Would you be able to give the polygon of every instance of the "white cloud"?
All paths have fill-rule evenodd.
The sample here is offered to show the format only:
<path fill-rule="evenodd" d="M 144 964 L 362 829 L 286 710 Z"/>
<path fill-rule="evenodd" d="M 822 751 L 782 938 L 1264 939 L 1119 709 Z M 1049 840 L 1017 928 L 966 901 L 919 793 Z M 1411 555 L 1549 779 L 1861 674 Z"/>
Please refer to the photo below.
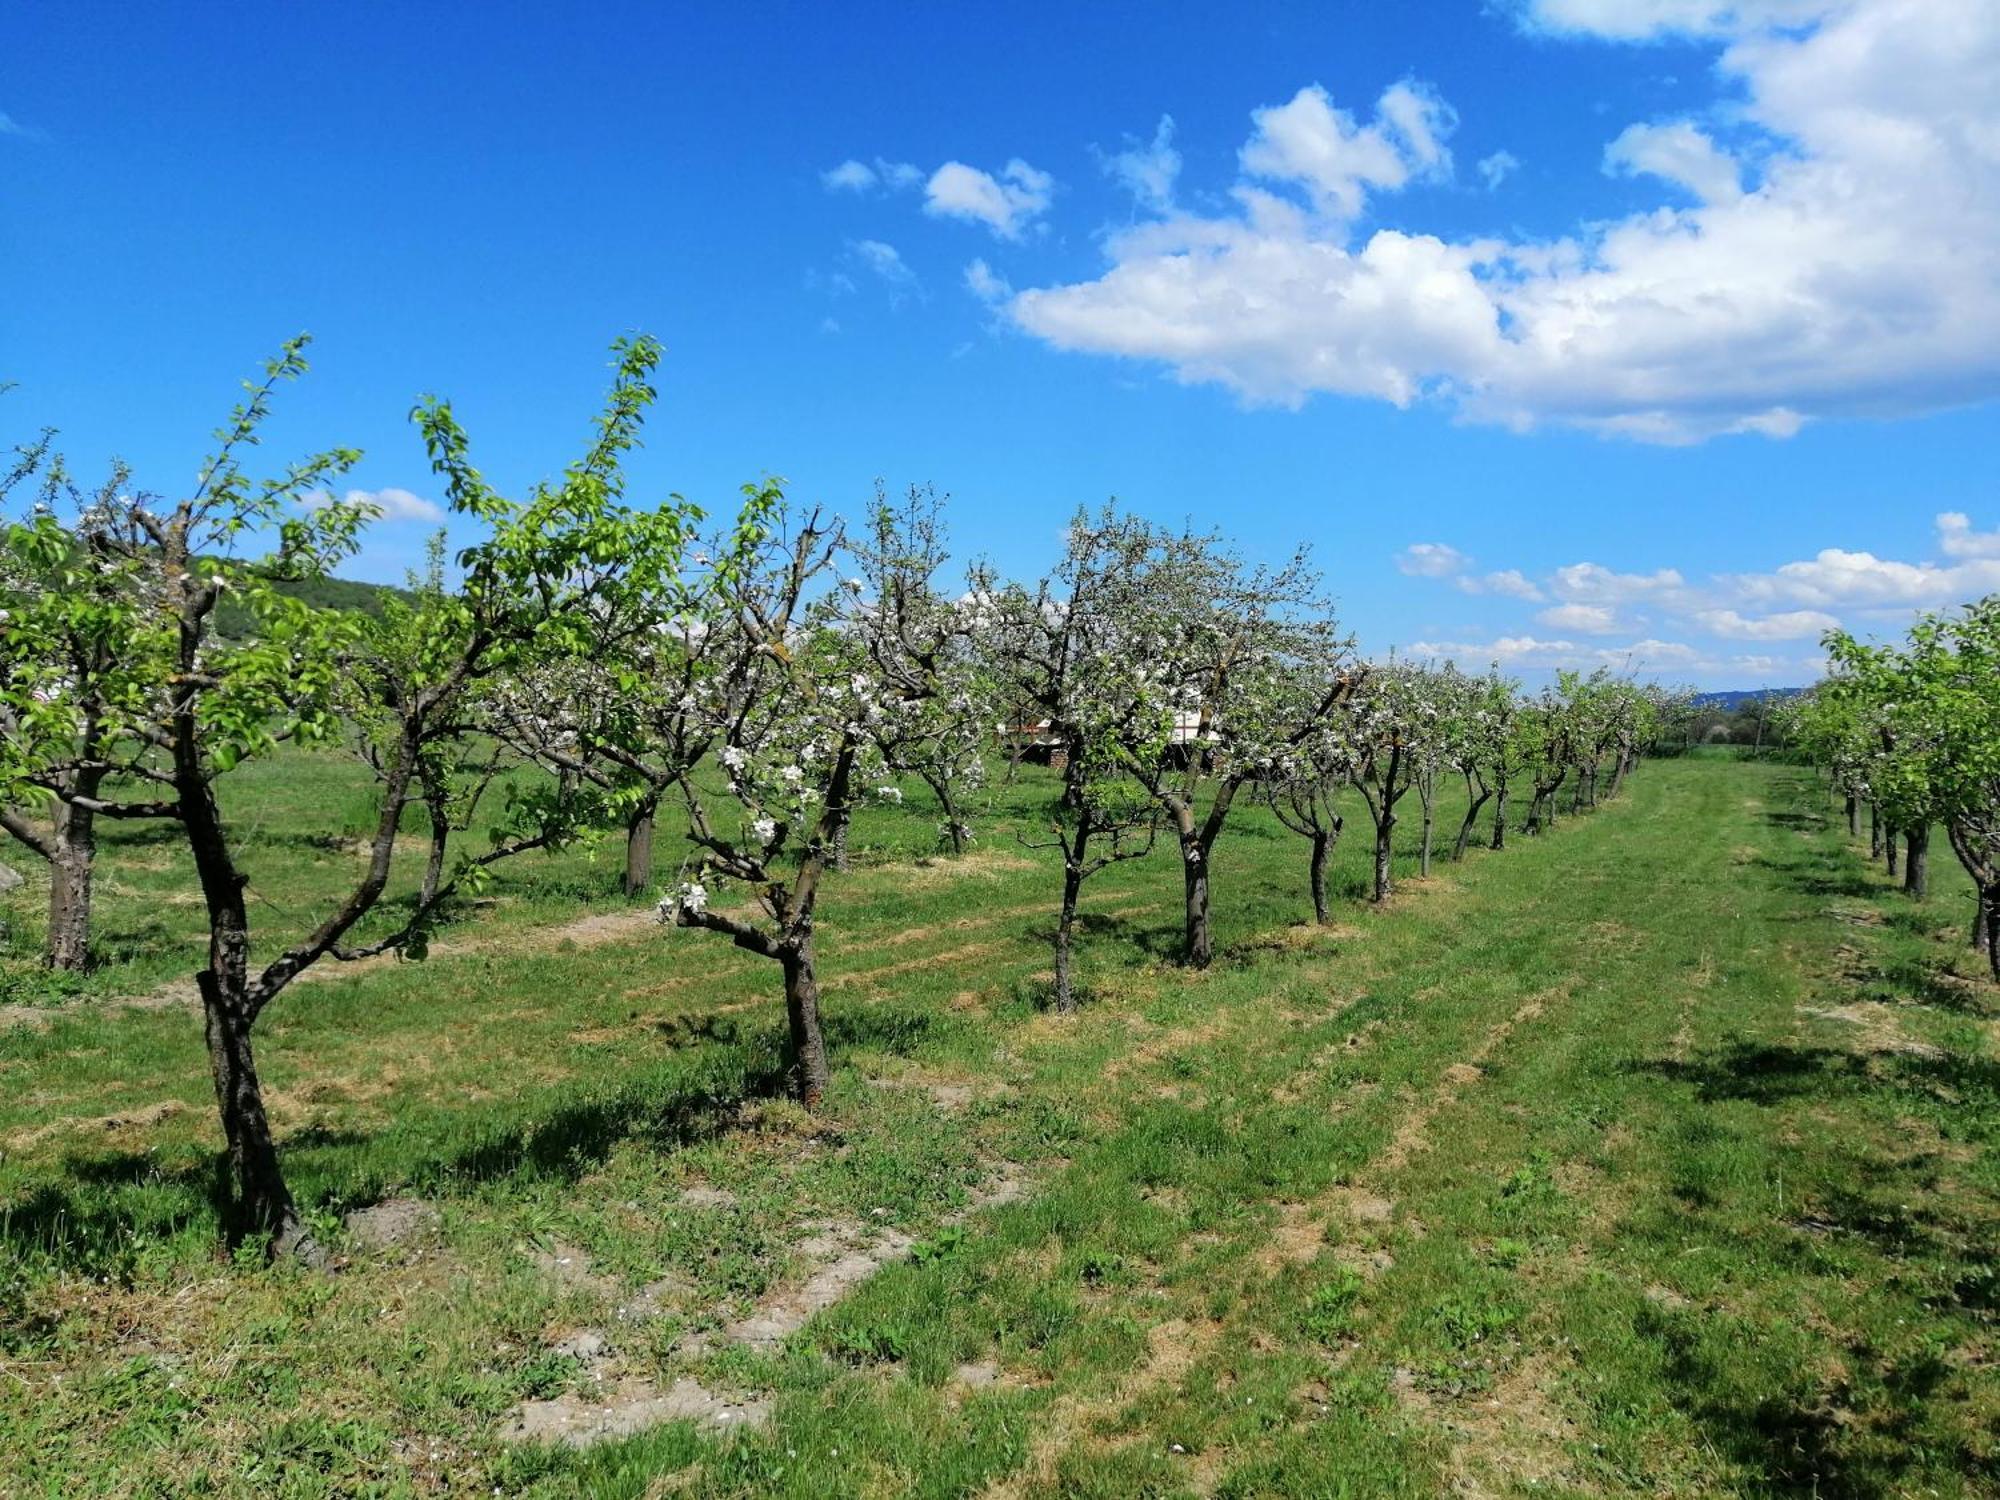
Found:
<path fill-rule="evenodd" d="M 1719 149 L 1710 137 L 1687 120 L 1661 125 L 1633 124 L 1605 147 L 1604 170 L 1611 175 L 1649 175 L 1680 185 L 1704 203 L 1732 203 L 1743 196 L 1738 162 Z"/>
<path fill-rule="evenodd" d="M 392 522 L 410 521 L 436 524 L 445 520 L 445 511 L 438 504 L 401 488 L 387 487 L 373 491 L 349 489 L 342 498 L 342 503 L 351 507 L 357 506 L 369 508 L 381 520 Z M 307 509 L 319 509 L 333 502 L 329 491 L 318 489 L 307 492 L 300 501 Z"/>
<path fill-rule="evenodd" d="M 1511 176 L 1521 165 L 1518 159 L 1509 151 L 1502 149 L 1478 161 L 1475 168 L 1489 192 L 1497 190 L 1507 177 Z"/>
<path fill-rule="evenodd" d="M 1712 635 L 1729 639 L 1765 641 L 1803 639 L 1816 639 L 1828 631 L 1839 627 L 1840 622 L 1834 615 L 1814 610 L 1797 610 L 1755 618 L 1747 618 L 1732 608 L 1697 611 L 1695 617 Z"/>
<path fill-rule="evenodd" d="M 1375 121 L 1360 126 L 1348 112 L 1335 107 L 1326 89 L 1316 84 L 1301 88 L 1288 104 L 1252 111 L 1255 133 L 1239 154 L 1240 165 L 1246 174 L 1271 181 L 1302 184 L 1322 214 L 1345 221 L 1360 214 L 1370 189 L 1398 190 L 1416 176 L 1448 177 L 1452 159 L 1442 143 L 1456 126 L 1456 115 L 1429 90 L 1405 81 L 1391 86 L 1378 100 Z"/>
<path fill-rule="evenodd" d="M 1515 238 L 1450 239 L 1399 228 L 1353 233 L 1370 197 L 1447 168 L 1448 107 L 1410 84 L 1385 92 L 1370 124 L 1357 123 L 1316 86 L 1256 114 L 1228 211 L 1164 212 L 1106 240 L 1107 268 L 1091 281 L 1022 290 L 1008 307 L 1017 325 L 1059 348 L 1159 361 L 1185 383 L 1219 383 L 1251 402 L 1296 406 L 1315 393 L 1441 403 L 1467 419 L 1524 429 L 1554 423 L 1650 442 L 1688 442 L 1730 432 L 1785 437 L 1813 418 L 1924 412 L 2000 396 L 2000 8 L 1990 0 L 1738 0 L 1543 0 L 1529 14 L 1545 30 L 1634 40 L 1678 31 L 1720 40 L 1720 91 L 1742 138 L 1761 142 L 1747 191 L 1730 185 L 1731 160 L 1691 125 L 1647 125 L 1618 137 L 1613 166 L 1668 176 L 1706 196 L 1580 227 L 1553 243 Z"/>
<path fill-rule="evenodd" d="M 850 159 L 822 173 L 822 183 L 829 191 L 846 191 L 864 192 L 878 185 L 879 179 L 873 169 L 859 160 Z"/>
<path fill-rule="evenodd" d="M 1463 592 L 1476 595 L 1489 594 L 1542 603 L 1546 595 L 1517 568 L 1490 572 L 1479 576 L 1459 576 L 1454 582 Z"/>
<path fill-rule="evenodd" d="M 1941 549 L 1946 556 L 1957 558 L 2000 558 L 2000 529 L 1984 533 L 1974 531 L 1969 517 L 1959 511 L 1938 514 L 1936 521 Z"/>
<path fill-rule="evenodd" d="M 1608 606 L 1574 603 L 1555 605 L 1540 611 L 1535 615 L 1538 622 L 1555 629 L 1573 631 L 1589 634 L 1610 634 L 1619 628 L 1616 612 Z"/>
<path fill-rule="evenodd" d="M 1181 155 L 1172 145 L 1174 123 L 1170 115 L 1162 115 L 1150 143 L 1128 139 L 1126 150 L 1102 157 L 1105 170 L 1129 190 L 1141 206 L 1163 214 L 1173 208 L 1175 186 L 1182 163 Z"/>
<path fill-rule="evenodd" d="M 23 124 L 4 111 L 0 111 L 0 136 L 9 136 L 37 142 L 48 140 L 47 133 L 41 129 Z"/>
<path fill-rule="evenodd" d="M 1434 577 L 1446 577 L 1463 571 L 1470 564 L 1471 559 L 1453 547 L 1440 543 L 1417 543 L 1404 548 L 1395 558 L 1397 569 L 1407 576 Z"/>
<path fill-rule="evenodd" d="M 1622 574 L 1587 561 L 1556 568 L 1550 585 L 1557 597 L 1566 601 L 1617 604 L 1649 599 L 1672 598 L 1685 588 L 1684 577 L 1675 569 L 1663 568 L 1649 574 Z"/>
<path fill-rule="evenodd" d="M 1827 0 L 1528 0 L 1522 7 L 1523 20 L 1530 28 L 1564 34 L 1583 34 L 1611 40 L 1638 41 L 1669 35 L 1700 37 L 1725 36 L 1769 26 L 1795 25 L 1816 18 L 1829 8 Z"/>
<path fill-rule="evenodd" d="M 918 185 L 925 179 L 921 169 L 909 163 L 893 162 L 877 157 L 872 165 L 856 159 L 849 159 L 821 174 L 822 183 L 829 192 L 848 191 L 863 194 L 879 189 L 908 189 Z"/>
<path fill-rule="evenodd" d="M 978 299 L 989 304 L 1001 302 L 1011 295 L 1012 290 L 1005 278 L 994 272 L 983 258 L 976 258 L 965 267 L 964 282 L 967 289 Z"/>
<path fill-rule="evenodd" d="M 1054 178 L 1016 157 L 996 176 L 956 161 L 949 161 L 932 174 L 926 186 L 925 212 L 936 216 L 957 218 L 984 224 L 1002 239 L 1019 239 L 1022 231 L 1048 210 L 1053 197 Z"/>
<path fill-rule="evenodd" d="M 1622 646 L 1587 646 L 1565 639 L 1544 640 L 1531 635 L 1501 637 L 1489 642 L 1415 642 L 1410 648 L 1411 654 L 1436 659 L 1449 659 L 1465 663 L 1493 662 L 1505 667 L 1549 669 L 1604 666 L 1624 670 L 1642 671 L 1693 667 L 1712 664 L 1699 650 L 1685 643 L 1651 639 L 1638 640 Z"/>
<path fill-rule="evenodd" d="M 1910 563 L 1880 558 L 1869 552 L 1826 548 L 1810 559 L 1787 563 L 1769 573 L 1725 575 L 1717 580 L 1735 599 L 1760 607 L 1791 605 L 1828 609 L 1869 607 L 1936 608 L 1961 604 L 2000 590 L 2000 557 L 1976 557 L 1948 566 L 1930 562 Z"/>
<path fill-rule="evenodd" d="M 913 272 L 893 245 L 873 239 L 849 241 L 849 252 L 856 261 L 894 289 L 903 289 L 913 286 L 916 279 Z"/>

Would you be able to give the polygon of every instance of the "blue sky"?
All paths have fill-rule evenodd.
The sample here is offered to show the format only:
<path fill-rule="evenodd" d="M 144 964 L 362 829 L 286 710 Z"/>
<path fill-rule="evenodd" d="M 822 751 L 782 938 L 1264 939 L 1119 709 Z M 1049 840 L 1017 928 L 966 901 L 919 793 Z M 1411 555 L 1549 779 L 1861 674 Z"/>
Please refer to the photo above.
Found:
<path fill-rule="evenodd" d="M 619 333 L 644 328 L 669 347 L 635 496 L 677 490 L 722 510 L 742 481 L 775 472 L 802 498 L 856 512 L 877 479 L 950 491 L 957 545 L 1023 575 L 1048 565 L 1069 512 L 1112 496 L 1151 516 L 1221 527 L 1256 559 L 1308 540 L 1365 649 L 1439 652 L 1524 672 L 1605 661 L 1717 687 L 1807 680 L 1827 621 L 1875 631 L 2000 585 L 1995 396 L 2000 380 L 2000 8 L 1975 0 L 1415 0 L 1409 4 L 1061 7 L 16 7 L 0 18 L 0 286 L 0 442 L 52 425 L 84 473 L 120 454 L 158 491 L 185 484 L 240 378 L 291 332 L 313 332 L 315 368 L 269 429 L 271 460 L 337 442 L 367 450 L 350 483 L 392 501 L 353 572 L 392 580 L 419 554 L 435 489 L 405 413 L 420 392 L 452 397 L 491 479 L 520 487 L 575 453 Z"/>

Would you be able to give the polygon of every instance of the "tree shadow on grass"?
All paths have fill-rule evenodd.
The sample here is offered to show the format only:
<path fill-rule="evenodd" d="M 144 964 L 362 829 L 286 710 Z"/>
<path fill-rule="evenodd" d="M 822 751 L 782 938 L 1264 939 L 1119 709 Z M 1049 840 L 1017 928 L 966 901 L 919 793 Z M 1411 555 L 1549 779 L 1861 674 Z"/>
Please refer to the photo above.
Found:
<path fill-rule="evenodd" d="M 1684 1316 L 1647 1307 L 1638 1314 L 1638 1331 L 1663 1350 L 1663 1374 L 1682 1394 L 1678 1403 L 1717 1450 L 1749 1473 L 1756 1493 L 1781 1496 L 1866 1497 L 1923 1492 L 1923 1481 L 1947 1472 L 1963 1478 L 2000 1477 L 1993 1455 L 1979 1453 L 1964 1435 L 1937 1431 L 1934 1412 L 1950 1409 L 1955 1372 L 1947 1361 L 1929 1353 L 1887 1363 L 1870 1360 L 1865 1346 L 1854 1349 L 1857 1362 L 1867 1361 L 1875 1379 L 1817 1379 L 1810 1367 L 1797 1370 L 1784 1390 L 1755 1389 L 1728 1339 L 1717 1340 Z"/>
<path fill-rule="evenodd" d="M 1657 1059 L 1629 1065 L 1633 1069 L 1692 1086 L 1703 1101 L 1740 1100 L 1768 1105 L 1803 1096 L 1868 1084 L 1865 1059 L 1837 1048 L 1783 1045 L 1738 1041 L 1688 1060 Z"/>
<path fill-rule="evenodd" d="M 719 1040 L 604 1088 L 568 1090 L 554 1098 L 494 1104 L 445 1118 L 430 1115 L 371 1134 L 318 1126 L 294 1133 L 281 1142 L 288 1179 L 306 1211 L 344 1212 L 396 1192 L 446 1194 L 509 1179 L 579 1179 L 599 1167 L 624 1142 L 675 1151 L 734 1129 L 744 1103 L 779 1096 L 790 1086 L 781 1026 L 772 1026 L 742 1040 L 733 1025 L 714 1029 Z M 169 1165 L 153 1154 L 122 1152 L 63 1162 L 53 1175 L 0 1209 L 0 1267 L 15 1259 L 81 1275 L 127 1277 L 146 1243 L 203 1231 L 220 1241 L 221 1174 L 216 1154 L 191 1152 Z M 919 1013 L 865 1009 L 828 1018 L 829 1042 L 837 1049 L 875 1047 L 907 1051 L 929 1030 L 930 1018 Z"/>

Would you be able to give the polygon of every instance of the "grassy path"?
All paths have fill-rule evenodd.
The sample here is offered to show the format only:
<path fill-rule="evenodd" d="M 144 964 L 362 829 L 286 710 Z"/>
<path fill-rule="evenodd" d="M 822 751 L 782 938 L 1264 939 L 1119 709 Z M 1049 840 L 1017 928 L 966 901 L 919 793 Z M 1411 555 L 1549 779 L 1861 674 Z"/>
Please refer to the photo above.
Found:
<path fill-rule="evenodd" d="M 841 1072 L 824 1118 L 764 1102 L 772 1050 L 759 973 L 718 954 L 663 972 L 635 942 L 441 967 L 428 1013 L 377 1007 L 392 974 L 331 986 L 272 1040 L 281 1089 L 330 1084 L 293 1145 L 303 1179 L 330 1208 L 402 1188 L 442 1205 L 441 1240 L 420 1251 L 355 1257 L 336 1279 L 202 1268 L 197 1117 L 169 1115 L 53 1178 L 32 1146 L 15 1181 L 34 1190 L 1 1237 L 19 1249 L 0 1335 L 0 1491 L 129 1494 L 185 1490 L 199 1473 L 219 1493 L 1137 1496 L 1987 1494 L 1997 1489 L 1998 995 L 1963 978 L 1948 893 L 1914 911 L 1846 851 L 1799 771 L 1701 761 L 1646 766 L 1625 801 L 1319 932 L 1286 927 L 1293 848 L 1248 831 L 1234 859 L 1242 913 L 1214 970 L 1190 976 L 1154 960 L 1174 871 L 1135 866 L 1097 892 L 1093 1005 L 1068 1023 L 1032 1008 L 1045 871 L 992 863 L 973 885 L 860 892 L 856 942 L 828 966 Z M 499 1447 L 492 1434 L 512 1402 L 582 1388 L 604 1373 L 554 1351 L 638 1284 L 668 1285 L 669 1313 L 616 1337 L 612 1375 L 769 1393 L 771 1424 L 726 1442 L 681 1422 L 585 1453 Z M 879 1222 L 919 1244 L 775 1349 L 732 1347 L 712 1332 L 811 1270 L 806 1234 Z M 93 1038 L 69 1021 L 11 1043 L 75 1109 L 160 1087 L 143 1069 L 180 1043 L 165 1017 L 133 1013 Z M 379 1083 L 442 1028 L 453 1043 L 426 1079 Z M 1030 1184 L 1019 1201 L 963 1213 L 1002 1165 Z M 588 1277 L 550 1277 L 550 1248 L 574 1249 Z"/>

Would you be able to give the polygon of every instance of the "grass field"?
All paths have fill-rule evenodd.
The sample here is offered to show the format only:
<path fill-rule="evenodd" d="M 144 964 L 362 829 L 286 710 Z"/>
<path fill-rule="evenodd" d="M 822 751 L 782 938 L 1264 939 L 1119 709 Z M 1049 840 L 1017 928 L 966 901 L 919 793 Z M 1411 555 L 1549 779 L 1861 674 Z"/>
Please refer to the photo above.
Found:
<path fill-rule="evenodd" d="M 1999 1492 L 2000 999 L 1964 949 L 1965 889 L 1943 853 L 1931 901 L 1914 906 L 1849 847 L 1805 770 L 1701 757 L 1643 765 L 1618 803 L 1406 885 L 1386 911 L 1359 903 L 1367 841 L 1353 814 L 1335 877 L 1339 927 L 1305 927 L 1304 846 L 1251 809 L 1217 851 L 1218 963 L 1201 974 L 1173 968 L 1179 873 L 1168 849 L 1087 886 L 1083 1012 L 1061 1019 L 1039 1008 L 1056 871 L 1010 835 L 1049 794 L 1034 776 L 1002 792 L 975 854 L 921 859 L 931 827 L 917 814 L 870 813 L 820 928 L 835 1087 L 815 1117 L 781 1101 L 776 972 L 705 933 L 662 930 L 616 895 L 616 849 L 520 864 L 419 963 L 344 970 L 286 993 L 260 1027 L 260 1057 L 295 1188 L 342 1259 L 335 1273 L 215 1261 L 212 1110 L 197 1018 L 183 987 L 201 917 L 169 845 L 115 830 L 102 861 L 105 966 L 65 994 L 33 968 L 34 890 L 13 896 L 0 1094 L 0 1495 L 518 1495 L 747 1496 L 1983 1495 Z M 361 788 L 328 760 L 274 763 L 243 794 L 261 917 L 290 930 L 355 853 L 325 830 L 358 827 Z M 684 1413 L 588 1449 L 504 1440 L 526 1413 L 587 1425 Z M 383 1246 L 342 1215 L 390 1199 L 418 1232 Z"/>

